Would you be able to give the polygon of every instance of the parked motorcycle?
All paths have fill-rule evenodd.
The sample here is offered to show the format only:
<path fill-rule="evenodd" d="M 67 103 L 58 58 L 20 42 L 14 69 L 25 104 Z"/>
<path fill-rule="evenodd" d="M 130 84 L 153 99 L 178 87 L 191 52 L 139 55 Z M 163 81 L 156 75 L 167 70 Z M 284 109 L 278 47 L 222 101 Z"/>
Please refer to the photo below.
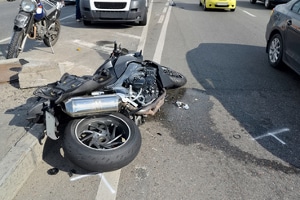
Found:
<path fill-rule="evenodd" d="M 52 46 L 54 46 L 59 38 L 60 30 L 60 23 L 59 18 L 61 10 L 63 6 L 63 2 L 55 2 L 51 0 L 22 0 L 20 5 L 19 12 L 14 20 L 13 35 L 10 42 L 8 46 L 7 59 L 19 57 L 19 53 L 23 51 L 27 38 L 35 40 L 43 40 L 44 44 L 49 47 L 53 50 Z"/>
<path fill-rule="evenodd" d="M 37 89 L 34 93 L 38 98 L 37 102 L 28 113 L 28 120 L 37 123 L 44 123 L 47 136 L 55 141 L 62 136 L 63 144 L 64 154 L 75 164 L 86 170 L 97 172 L 105 172 L 119 169 L 130 163 L 137 155 L 141 146 L 141 135 L 138 126 L 143 123 L 148 115 L 154 115 L 164 103 L 167 89 L 176 88 L 182 86 L 186 83 L 186 78 L 181 74 L 169 68 L 148 60 L 143 60 L 142 51 L 134 53 L 128 53 L 128 50 L 122 48 L 115 43 L 113 51 L 110 56 L 96 71 L 93 75 L 80 76 L 72 75 L 65 73 L 59 81 Z M 62 127 L 65 131 L 59 131 Z"/>

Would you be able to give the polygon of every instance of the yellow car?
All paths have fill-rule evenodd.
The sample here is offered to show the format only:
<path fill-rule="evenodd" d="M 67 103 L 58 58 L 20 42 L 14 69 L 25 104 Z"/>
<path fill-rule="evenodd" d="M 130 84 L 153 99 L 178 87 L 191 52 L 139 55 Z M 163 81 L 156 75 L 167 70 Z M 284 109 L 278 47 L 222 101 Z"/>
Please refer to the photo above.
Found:
<path fill-rule="evenodd" d="M 200 0 L 199 6 L 203 6 L 203 8 L 205 11 L 209 9 L 229 9 L 231 11 L 235 11 L 236 5 L 236 0 Z"/>

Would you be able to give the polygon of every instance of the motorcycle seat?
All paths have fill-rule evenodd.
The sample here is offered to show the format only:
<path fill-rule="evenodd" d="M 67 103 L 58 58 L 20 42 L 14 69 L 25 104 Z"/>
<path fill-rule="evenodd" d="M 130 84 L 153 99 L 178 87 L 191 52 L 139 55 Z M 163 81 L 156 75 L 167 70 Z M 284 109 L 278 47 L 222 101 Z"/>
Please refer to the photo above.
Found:
<path fill-rule="evenodd" d="M 61 77 L 60 81 L 54 82 L 56 83 L 49 84 L 36 90 L 34 93 L 37 96 L 42 97 L 50 100 L 54 100 L 56 104 L 58 104 L 67 99 L 71 97 L 89 94 L 90 93 L 105 86 L 107 82 L 111 81 L 111 76 L 106 77 L 102 77 L 100 78 L 94 75 L 95 76 L 82 76 L 80 77 L 75 75 L 71 75 L 67 73 L 66 73 Z"/>

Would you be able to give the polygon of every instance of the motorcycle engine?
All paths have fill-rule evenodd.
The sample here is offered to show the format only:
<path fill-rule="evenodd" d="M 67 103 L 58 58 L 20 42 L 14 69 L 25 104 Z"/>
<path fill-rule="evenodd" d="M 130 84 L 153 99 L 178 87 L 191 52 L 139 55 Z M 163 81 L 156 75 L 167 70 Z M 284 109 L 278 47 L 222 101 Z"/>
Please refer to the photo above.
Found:
<path fill-rule="evenodd" d="M 159 88 L 157 84 L 156 75 L 157 71 L 155 68 L 151 67 L 143 67 L 143 69 L 135 72 L 130 75 L 124 82 L 124 87 L 128 88 L 129 87 L 131 86 L 135 94 L 132 100 L 144 106 L 148 104 L 153 102 L 159 95 Z"/>

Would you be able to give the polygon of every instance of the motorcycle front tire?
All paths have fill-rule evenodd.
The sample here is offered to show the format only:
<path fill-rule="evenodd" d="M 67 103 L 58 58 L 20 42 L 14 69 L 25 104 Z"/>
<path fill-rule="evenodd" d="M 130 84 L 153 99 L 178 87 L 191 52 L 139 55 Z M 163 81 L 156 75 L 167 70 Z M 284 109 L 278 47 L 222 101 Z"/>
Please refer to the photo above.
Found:
<path fill-rule="evenodd" d="M 25 37 L 25 34 L 23 30 L 21 29 L 17 29 L 15 30 L 10 43 L 8 47 L 8 51 L 6 57 L 7 59 L 16 58 L 18 57 L 20 52 L 21 52 L 21 46 L 23 41 Z"/>
<path fill-rule="evenodd" d="M 104 114 L 72 120 L 67 126 L 63 138 L 63 147 L 66 157 L 72 162 L 83 169 L 93 172 L 105 172 L 117 170 L 129 164 L 137 155 L 141 146 L 141 134 L 136 124 L 130 119 L 119 113 L 112 113 L 110 114 Z"/>

